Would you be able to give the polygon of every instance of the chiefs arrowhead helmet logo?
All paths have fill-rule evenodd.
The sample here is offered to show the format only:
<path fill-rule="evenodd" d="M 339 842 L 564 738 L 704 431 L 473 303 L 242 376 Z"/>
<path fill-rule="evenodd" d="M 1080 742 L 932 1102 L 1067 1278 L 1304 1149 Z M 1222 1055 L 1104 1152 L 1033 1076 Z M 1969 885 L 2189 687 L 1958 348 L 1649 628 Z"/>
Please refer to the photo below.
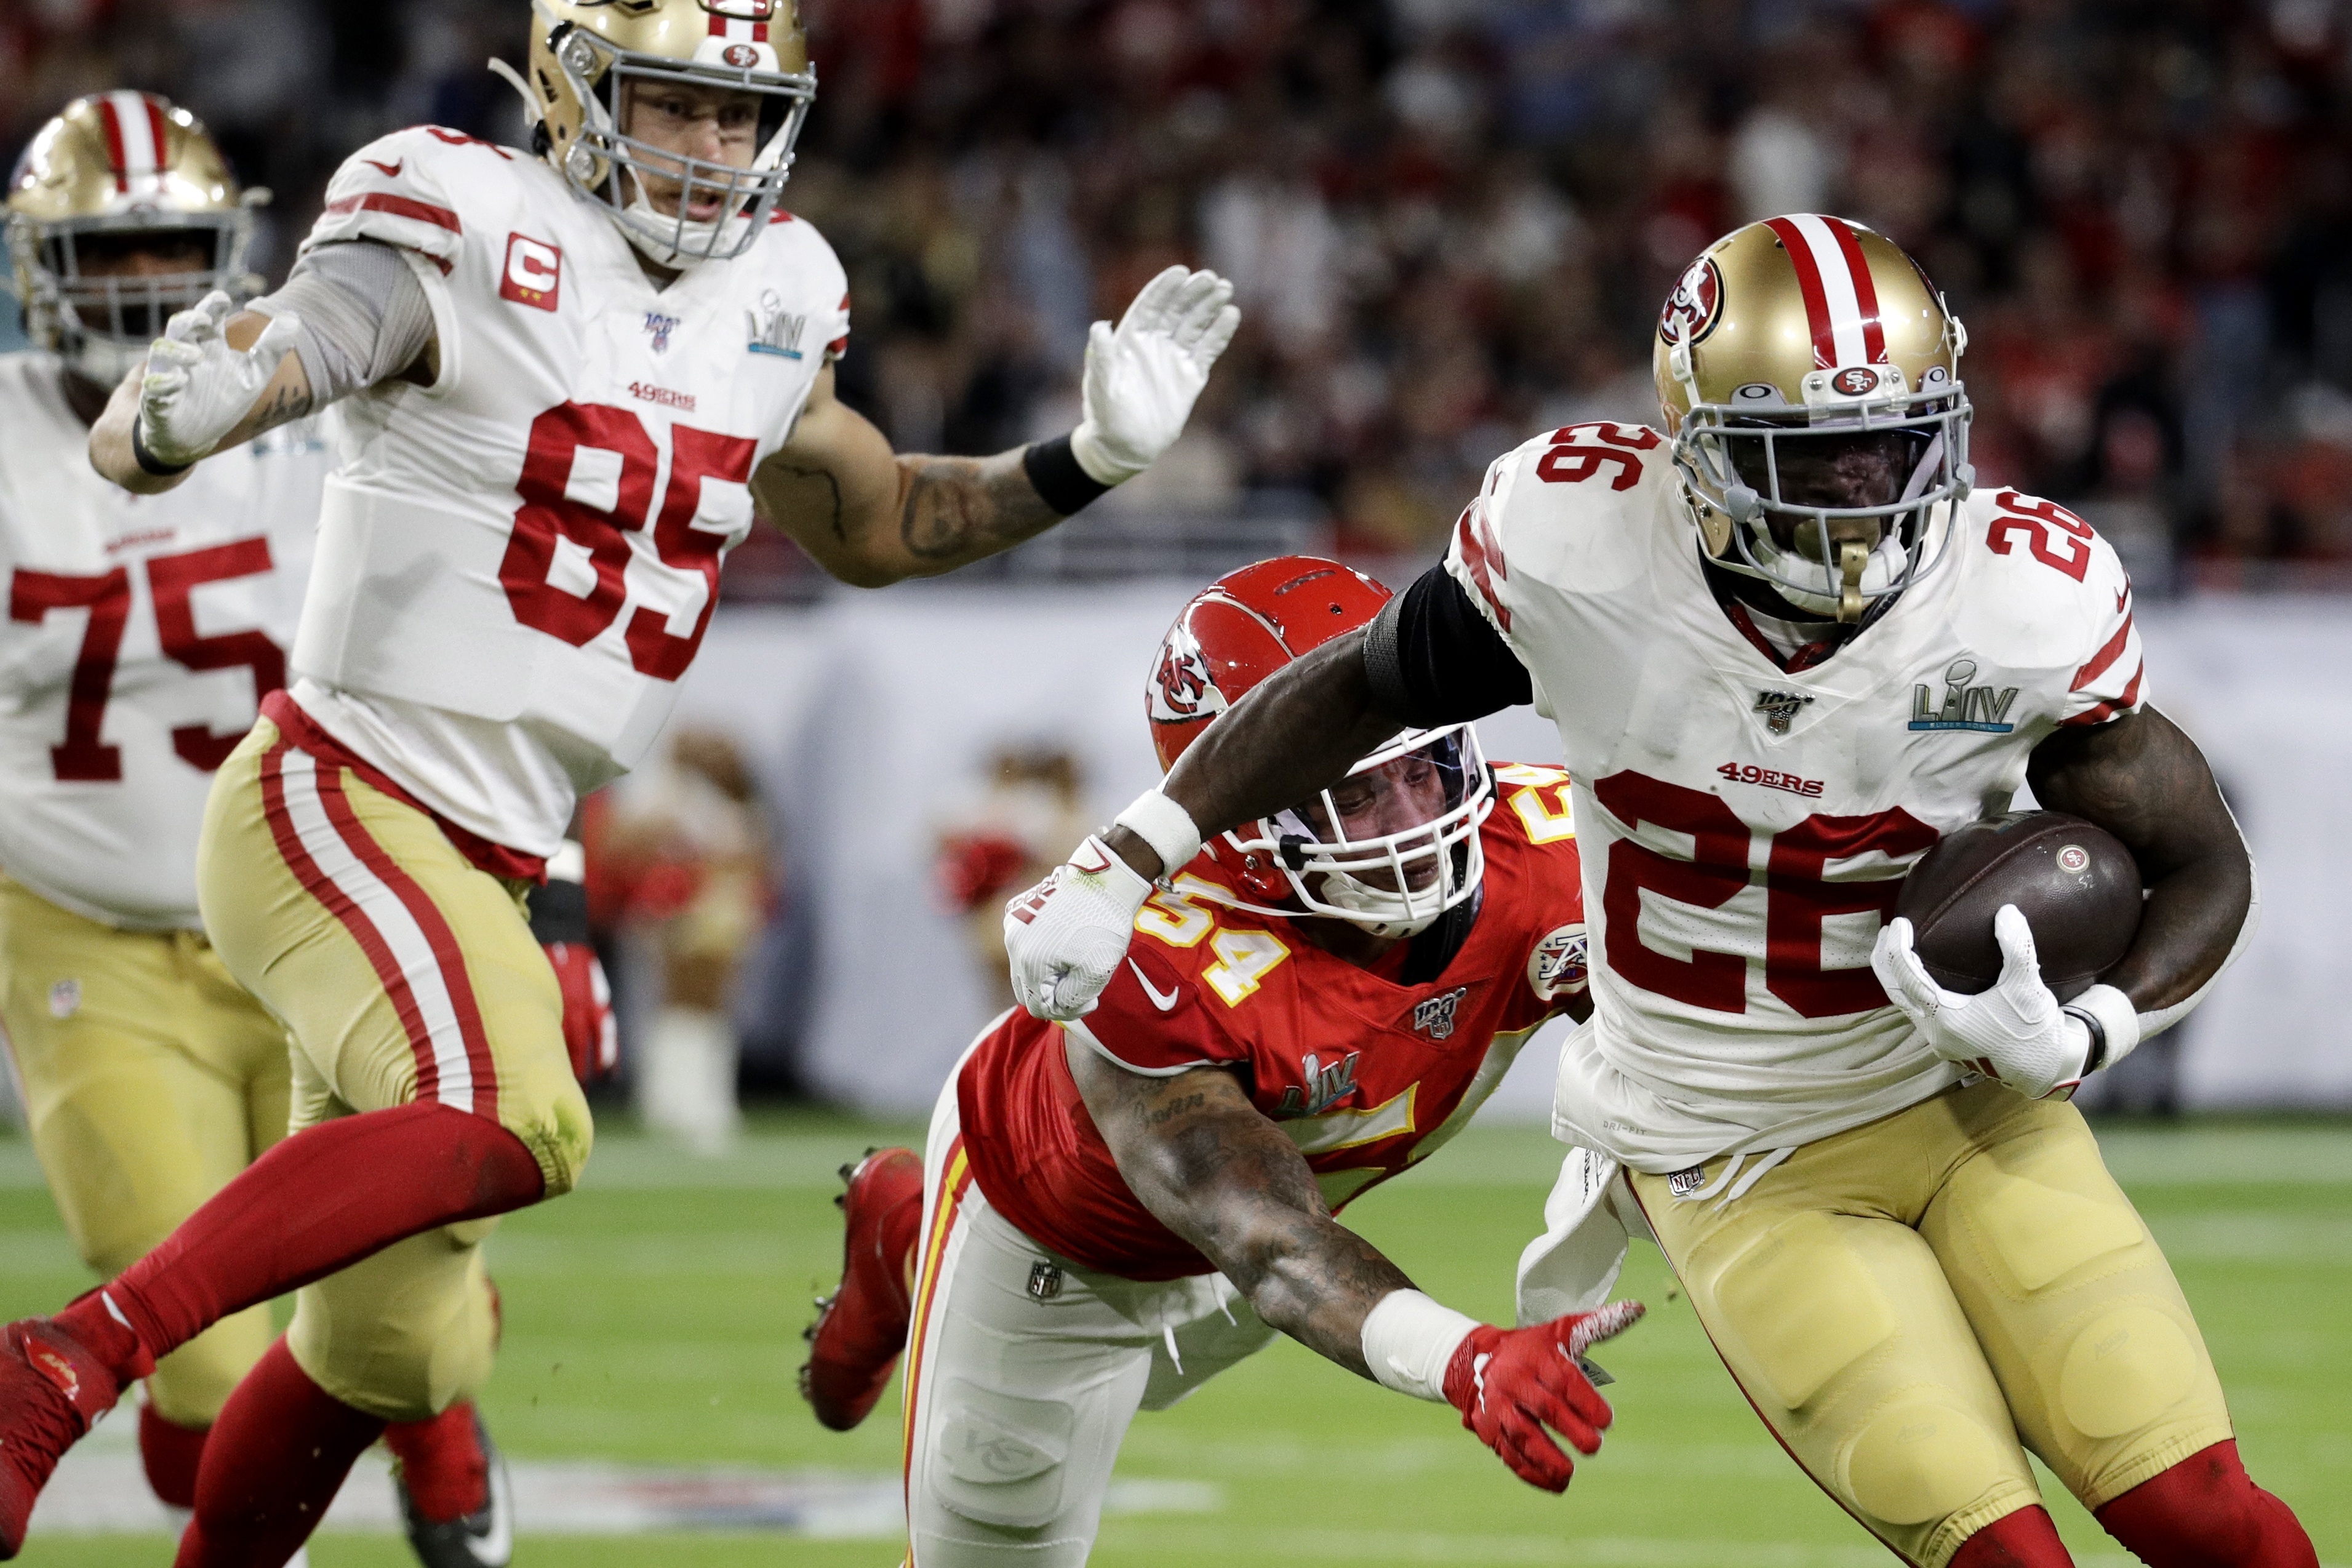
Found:
<path fill-rule="evenodd" d="M 1224 710 L 1228 705 L 1223 692 L 1216 686 L 1196 636 L 1181 622 L 1171 630 L 1149 697 L 1150 719 L 1155 722 L 1183 722 L 1205 720 Z"/>
<path fill-rule="evenodd" d="M 1685 342 L 1694 345 L 1706 338 L 1721 317 L 1723 292 L 1720 275 L 1712 258 L 1701 256 L 1685 270 L 1662 309 L 1658 330 L 1661 340 L 1667 343 Z"/>

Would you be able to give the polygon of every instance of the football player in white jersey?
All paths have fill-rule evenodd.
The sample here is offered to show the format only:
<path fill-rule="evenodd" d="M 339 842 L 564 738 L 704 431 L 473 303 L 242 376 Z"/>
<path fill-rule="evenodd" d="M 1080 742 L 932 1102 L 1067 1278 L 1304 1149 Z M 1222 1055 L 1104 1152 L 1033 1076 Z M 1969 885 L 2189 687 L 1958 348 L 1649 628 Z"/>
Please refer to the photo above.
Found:
<path fill-rule="evenodd" d="M 1089 340 L 1080 425 L 1066 437 L 985 458 L 902 457 L 832 393 L 848 323 L 843 271 L 822 237 L 777 205 L 814 82 L 790 0 L 536 0 L 525 92 L 536 116 L 531 149 L 504 149 L 432 127 L 383 137 L 346 163 L 284 289 L 240 311 L 222 294 L 175 318 L 91 433 L 92 461 L 128 489 L 158 493 L 292 416 L 340 402 L 351 450 L 326 485 L 313 576 L 282 692 L 219 773 L 205 814 L 197 886 L 206 928 L 228 968 L 293 1035 L 297 1131 L 106 1288 L 0 1341 L 0 1552 L 12 1552 L 55 1458 L 132 1376 L 226 1313 L 299 1286 L 274 1419 L 215 1432 L 276 1482 L 273 1549 L 292 1549 L 382 1422 L 428 1415 L 469 1394 L 487 1373 L 497 1320 L 478 1247 L 495 1215 L 569 1191 L 589 1154 L 591 1120 L 565 1054 L 560 987 L 524 921 L 519 899 L 559 847 L 578 795 L 626 770 L 658 735 L 710 616 L 724 553 L 764 512 L 836 576 L 867 586 L 953 569 L 1037 533 L 1150 463 L 1174 439 L 1238 321 L 1223 279 L 1171 268 Z M 201 1506 L 182 1568 L 246 1561 L 206 1542 Z"/>
<path fill-rule="evenodd" d="M 1331 642 L 1251 692 L 1007 933 L 1017 993 L 1044 1016 L 1076 1017 L 1102 988 L 1154 879 L 1214 833 L 1318 787 L 1383 735 L 1532 700 L 1557 721 L 1571 775 L 1592 946 L 1594 1016 L 1562 1051 L 1554 1131 L 1575 1146 L 1548 1214 L 1554 1229 L 1522 1258 L 1522 1320 L 1599 1303 L 1633 1227 L 1654 1233 L 1743 1392 L 1809 1476 L 1903 1560 L 1929 1568 L 2053 1568 L 2068 1563 L 2025 1458 L 2035 1453 L 2122 1543 L 2156 1568 L 2314 1568 L 2313 1546 L 2288 1508 L 2246 1478 L 2211 1362 L 2168 1263 L 2108 1173 L 2068 1093 L 2195 1005 L 2253 926 L 2252 866 L 2200 753 L 2147 700 L 2129 584 L 2109 546 L 2062 507 L 1972 481 L 1959 324 L 1908 256 L 1861 225 L 1806 213 L 1743 226 L 1697 258 L 1665 305 L 1654 357 L 1667 430 L 1596 423 L 1551 431 L 1498 459 L 1456 527 L 1448 556 L 1353 640 Z M 2089 817 L 2131 847 L 2147 886 L 2139 934 L 2105 980 L 2063 1005 L 2042 981 L 2028 924 L 2011 907 L 1995 923 L 2007 971 L 1979 996 L 1940 991 L 1892 914 L 1905 870 L 1942 835 L 2003 810 L 2024 782 L 2043 805 Z M 1468 1328 L 1441 1310 L 1423 1313 L 1433 1354 Z"/>
<path fill-rule="evenodd" d="M 120 90 L 75 100 L 40 130 L 18 163 L 5 200 L 15 289 L 37 351 L 0 360 L 0 563 L 9 609 L 0 626 L 0 1015 L 35 1148 L 78 1252 L 104 1279 L 121 1272 L 286 1132 L 290 1075 L 284 1028 L 227 971 L 202 933 L 195 879 L 197 833 L 214 772 L 252 725 L 260 699 L 283 686 L 331 454 L 318 421 L 289 423 L 163 498 L 131 497 L 90 469 L 86 432 L 167 316 L 218 288 L 247 292 L 243 266 L 257 192 L 240 193 L 215 145 L 190 114 L 152 95 Z M 265 1305 L 229 1317 L 156 1363 L 138 1420 L 142 1459 L 156 1496 L 183 1518 L 195 1507 L 208 1429 L 274 1337 Z M 446 1539 L 494 1508 L 491 1460 L 469 1403 L 389 1431 L 419 1552 L 429 1565 L 504 1561 L 446 1555 Z"/>

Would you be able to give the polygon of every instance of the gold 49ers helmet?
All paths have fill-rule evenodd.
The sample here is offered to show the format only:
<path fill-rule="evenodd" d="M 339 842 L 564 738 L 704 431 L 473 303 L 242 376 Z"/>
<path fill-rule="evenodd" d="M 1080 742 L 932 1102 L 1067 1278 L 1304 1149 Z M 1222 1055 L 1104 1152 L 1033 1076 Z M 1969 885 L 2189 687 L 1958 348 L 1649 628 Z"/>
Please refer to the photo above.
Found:
<path fill-rule="evenodd" d="M 1685 269 L 1662 310 L 1653 364 L 1676 467 L 1708 554 L 1726 568 L 1762 579 L 1799 609 L 1853 623 L 1935 567 L 1950 531 L 1954 509 L 1974 482 L 1966 450 L 1970 408 L 1958 374 L 1967 333 L 1919 267 L 1898 246 L 1869 228 L 1835 216 L 1799 213 L 1752 223 L 1716 241 Z"/>
<path fill-rule="evenodd" d="M 5 198 L 7 247 L 27 335 L 91 380 L 110 385 L 128 374 L 174 311 L 191 307 L 216 288 L 242 297 L 259 290 L 263 281 L 243 270 L 253 224 L 251 209 L 268 201 L 267 190 L 240 191 L 218 149 L 194 116 L 152 93 L 116 91 L 79 98 L 38 131 L 14 167 Z M 191 266 L 158 275 L 100 270 L 100 258 L 142 245 L 186 250 Z"/>
<path fill-rule="evenodd" d="M 767 224 L 788 177 L 795 143 L 816 89 L 795 0 L 534 0 L 528 82 L 499 60 L 491 65 L 521 90 L 534 121 L 534 146 L 582 193 L 606 205 L 625 235 L 653 261 L 674 268 L 741 254 Z M 628 133 L 631 97 L 686 85 L 751 94 L 757 106 L 753 158 L 747 168 L 670 153 Z M 676 192 L 676 213 L 660 212 L 646 188 L 649 174 L 666 199 Z M 695 218 L 697 206 L 709 207 L 711 216 Z"/>

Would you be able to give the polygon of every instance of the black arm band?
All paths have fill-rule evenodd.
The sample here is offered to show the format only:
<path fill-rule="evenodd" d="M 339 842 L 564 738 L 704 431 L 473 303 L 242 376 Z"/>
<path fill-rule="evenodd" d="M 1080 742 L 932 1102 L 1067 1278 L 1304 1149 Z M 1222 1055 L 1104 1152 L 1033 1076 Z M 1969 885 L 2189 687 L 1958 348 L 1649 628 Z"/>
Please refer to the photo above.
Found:
<path fill-rule="evenodd" d="M 131 437 L 134 460 L 142 470 L 154 477 L 172 477 L 186 471 L 193 464 L 169 465 L 153 457 L 144 444 L 140 417 L 134 415 Z"/>
<path fill-rule="evenodd" d="M 2108 1047 L 2105 1032 L 2100 1020 L 2085 1009 L 2065 1005 L 2062 1010 L 2064 1014 L 2082 1021 L 2088 1030 L 2089 1043 L 2082 1076 L 2087 1078 L 2105 1065 Z"/>
<path fill-rule="evenodd" d="M 1078 463 L 1072 449 L 1070 437 L 1066 435 L 1030 445 L 1024 450 L 1023 468 L 1032 486 L 1049 507 L 1065 516 L 1075 514 L 1112 488 L 1095 480 Z"/>
<path fill-rule="evenodd" d="M 1377 711 L 1418 729 L 1471 720 L 1532 700 L 1533 688 L 1527 668 L 1442 565 L 1432 568 L 1385 605 L 1368 628 L 1363 649 L 1366 671 Z"/>
<path fill-rule="evenodd" d="M 587 889 L 581 882 L 552 879 L 530 889 L 528 895 L 531 935 L 543 945 L 558 942 L 587 943 L 590 940 Z"/>

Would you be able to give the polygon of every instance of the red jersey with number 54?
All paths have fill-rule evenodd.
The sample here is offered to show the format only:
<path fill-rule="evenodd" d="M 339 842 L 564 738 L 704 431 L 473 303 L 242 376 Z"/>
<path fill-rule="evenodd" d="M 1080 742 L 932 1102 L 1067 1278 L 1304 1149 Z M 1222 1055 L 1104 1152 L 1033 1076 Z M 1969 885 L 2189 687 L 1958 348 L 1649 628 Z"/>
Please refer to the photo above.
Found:
<path fill-rule="evenodd" d="M 0 355 L 0 574 L 5 574 L 6 616 L 0 624 L 0 869 L 55 904 L 110 925 L 133 930 L 199 929 L 194 871 L 198 830 L 214 771 L 252 726 L 259 699 L 282 685 L 310 558 L 320 486 L 332 460 L 321 421 L 298 420 L 196 468 L 181 486 L 159 496 L 134 497 L 99 476 L 86 458 L 88 430 L 65 401 L 59 359 L 39 353 Z"/>
<path fill-rule="evenodd" d="M 2004 489 L 1980 489 L 1932 520 L 1942 560 L 1825 662 L 1787 671 L 1727 616 L 1708 588 L 1665 438 L 1644 427 L 1594 423 L 1550 432 L 1500 458 L 1456 528 L 1446 566 L 1530 672 L 1539 709 L 1557 721 L 1574 788 L 1592 939 L 1594 1016 L 1563 1055 L 1554 1131 L 1643 1170 L 1671 1173 L 1722 1153 L 1798 1145 L 1895 1111 L 1958 1082 L 1962 1069 L 1934 1056 L 1876 984 L 1868 956 L 1908 867 L 1943 834 L 2009 806 L 2033 746 L 2062 726 L 2096 724 L 2133 710 L 2147 697 L 2127 577 L 2109 546 L 2063 508 Z"/>
<path fill-rule="evenodd" d="M 1196 891 L 1223 872 L 1206 853 L 1140 910 L 1129 952 L 1092 1012 L 1067 1026 L 1042 1022 L 1017 1009 L 998 1023 L 969 1054 L 957 1082 L 962 1134 L 974 1177 L 993 1205 L 1034 1242 L 1084 1267 L 1136 1279 L 1161 1279 L 1212 1271 L 1210 1260 L 1161 1225 L 1132 1195 L 1079 1096 L 1065 1052 L 1088 1048 L 1137 1073 L 1166 1077 L 1209 1066 L 1234 1068 L 1255 1105 L 1298 1144 L 1332 1209 L 1428 1155 L 1467 1121 L 1538 1027 L 1585 990 L 1585 931 L 1567 776 L 1555 769 L 1505 764 L 1496 768 L 1499 803 L 1481 829 L 1486 865 L 1481 903 L 1468 936 L 1438 975 L 1406 980 L 1404 944 L 1368 971 L 1312 946 L 1289 921 L 1225 909 Z"/>
<path fill-rule="evenodd" d="M 721 559 L 753 524 L 748 483 L 757 464 L 786 439 L 817 377 L 848 332 L 845 274 L 828 245 L 808 224 L 781 212 L 741 257 L 696 265 L 658 289 L 602 207 L 582 198 L 541 160 L 431 126 L 382 137 L 342 164 L 305 247 L 366 238 L 403 248 L 430 300 L 441 361 L 432 386 L 388 380 L 344 405 L 355 446 L 326 487 L 316 577 L 294 656 L 295 700 L 335 737 L 446 817 L 492 841 L 541 856 L 560 844 L 574 798 L 632 766 L 662 728 L 715 605 Z"/>

